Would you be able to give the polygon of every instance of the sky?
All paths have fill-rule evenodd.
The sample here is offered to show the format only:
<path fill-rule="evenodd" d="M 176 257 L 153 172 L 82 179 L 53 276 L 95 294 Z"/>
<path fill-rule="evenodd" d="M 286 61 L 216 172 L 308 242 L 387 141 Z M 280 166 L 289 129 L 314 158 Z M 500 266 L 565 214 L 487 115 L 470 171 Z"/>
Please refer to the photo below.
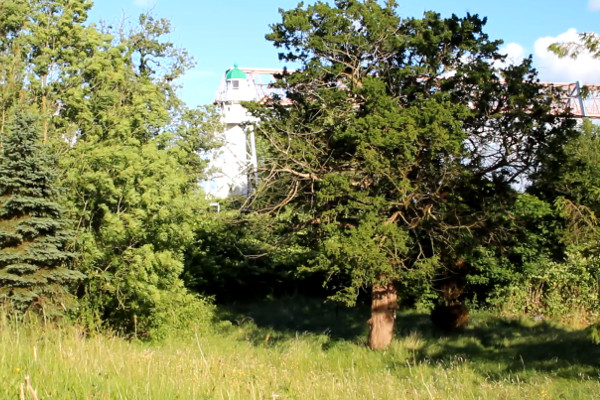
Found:
<path fill-rule="evenodd" d="M 180 81 L 179 95 L 191 107 L 212 103 L 225 71 L 236 63 L 241 67 L 268 68 L 283 68 L 284 64 L 278 60 L 278 50 L 269 42 L 265 40 L 265 34 L 269 33 L 269 25 L 282 21 L 278 9 L 291 9 L 297 6 L 299 0 L 255 0 L 251 1 L 233 0 L 95 0 L 88 21 L 116 26 L 125 25 L 135 26 L 140 13 L 148 12 L 156 18 L 168 18 L 172 23 L 172 32 L 168 39 L 178 47 L 186 49 L 197 63 Z M 578 80 L 586 84 L 600 83 L 600 61 L 587 56 L 580 56 L 577 60 L 560 59 L 547 51 L 548 45 L 557 41 L 576 41 L 578 32 L 600 32 L 600 0 L 508 0 L 500 1 L 478 0 L 397 0 L 399 15 L 403 17 L 421 17 L 425 11 L 435 11 L 446 17 L 455 14 L 461 17 L 469 13 L 488 18 L 484 31 L 493 39 L 503 39 L 502 51 L 515 63 L 531 54 L 542 81 L 553 82 L 573 82 Z M 312 4 L 315 0 L 305 0 L 305 4 Z"/>

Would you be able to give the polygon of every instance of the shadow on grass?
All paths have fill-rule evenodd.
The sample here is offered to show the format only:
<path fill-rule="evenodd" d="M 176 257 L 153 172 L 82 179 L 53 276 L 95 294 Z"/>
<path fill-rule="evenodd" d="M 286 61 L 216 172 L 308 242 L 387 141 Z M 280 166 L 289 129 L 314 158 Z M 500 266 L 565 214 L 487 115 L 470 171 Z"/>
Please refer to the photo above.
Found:
<path fill-rule="evenodd" d="M 600 346 L 594 345 L 584 330 L 571 330 L 546 322 L 536 322 L 526 319 L 508 319 L 485 313 L 475 313 L 468 326 L 461 330 L 451 333 L 440 332 L 431 326 L 428 315 L 411 313 L 398 316 L 397 325 L 397 337 L 401 340 L 409 334 L 418 334 L 424 343 L 415 351 L 414 358 L 417 362 L 431 361 L 445 365 L 450 365 L 458 359 L 467 360 L 477 367 L 476 371 L 493 381 L 504 380 L 518 372 L 521 380 L 526 379 L 528 375 L 545 374 L 570 379 L 598 379 L 600 375 Z"/>
<path fill-rule="evenodd" d="M 530 320 L 502 318 L 489 313 L 474 313 L 469 324 L 462 330 L 451 333 L 441 332 L 433 327 L 428 314 L 412 312 L 404 312 L 397 315 L 395 337 L 400 343 L 408 337 L 418 337 L 420 345 L 412 349 L 411 361 L 418 363 L 435 363 L 441 365 L 456 365 L 457 360 L 466 360 L 474 370 L 492 381 L 504 380 L 517 373 L 522 380 L 531 375 L 545 374 L 568 379 L 598 379 L 600 375 L 600 345 L 593 345 L 585 331 L 568 329 L 546 322 L 536 323 Z M 254 303 L 234 304 L 219 307 L 219 317 L 242 327 L 247 324 L 249 328 L 245 330 L 245 338 L 257 346 L 268 341 L 273 344 L 294 338 L 301 334 L 328 335 L 322 346 L 325 350 L 338 341 L 349 341 L 364 346 L 368 329 L 366 322 L 369 317 L 369 307 L 349 308 L 315 299 L 298 296 Z M 407 360 L 395 360 L 393 354 L 389 354 L 391 368 L 403 368 Z"/>
<path fill-rule="evenodd" d="M 369 307 L 348 308 L 338 304 L 301 296 L 292 296 L 283 298 L 263 301 L 259 303 L 235 303 L 219 307 L 218 318 L 222 320 L 229 320 L 235 325 L 255 324 L 261 332 L 257 332 L 264 340 L 264 334 L 268 331 L 280 339 L 291 338 L 303 333 L 322 334 L 327 335 L 332 341 L 361 339 L 367 334 L 367 326 L 366 322 L 369 317 Z"/>

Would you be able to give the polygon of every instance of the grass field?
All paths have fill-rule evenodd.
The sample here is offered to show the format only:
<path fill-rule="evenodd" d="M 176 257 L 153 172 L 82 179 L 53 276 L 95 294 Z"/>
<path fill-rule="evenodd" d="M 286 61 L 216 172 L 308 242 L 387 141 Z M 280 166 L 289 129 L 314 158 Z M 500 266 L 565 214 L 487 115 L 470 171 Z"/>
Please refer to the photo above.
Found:
<path fill-rule="evenodd" d="M 190 332 L 155 343 L 126 340 L 104 334 L 85 335 L 79 328 L 67 327 L 16 326 L 0 322 L 0 399 L 19 399 L 21 387 L 27 375 L 39 399 L 396 399 L 600 399 L 600 346 L 591 343 L 584 331 L 566 328 L 546 322 L 501 318 L 492 314 L 476 313 L 465 331 L 449 335 L 434 331 L 426 315 L 410 312 L 398 315 L 396 338 L 390 349 L 384 352 L 373 352 L 364 347 L 365 317 L 364 310 L 337 309 L 330 305 L 311 305 L 290 299 L 258 305 L 244 305 L 219 311 L 222 322 L 216 324 L 211 334 Z M 33 399 L 32 394 L 24 387 L 22 398 Z"/>

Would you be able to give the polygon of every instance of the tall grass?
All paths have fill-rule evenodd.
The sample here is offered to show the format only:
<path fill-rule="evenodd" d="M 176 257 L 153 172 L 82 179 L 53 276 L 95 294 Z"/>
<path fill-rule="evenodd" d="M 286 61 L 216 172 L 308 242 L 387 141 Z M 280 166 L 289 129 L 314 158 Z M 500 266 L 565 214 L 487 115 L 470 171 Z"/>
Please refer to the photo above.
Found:
<path fill-rule="evenodd" d="M 365 399 L 591 399 L 600 396 L 600 347 L 592 344 L 582 331 L 575 331 L 545 323 L 535 323 L 523 320 L 504 320 L 488 314 L 477 314 L 464 333 L 446 336 L 431 329 L 426 316 L 407 312 L 398 316 L 398 332 L 391 348 L 384 352 L 371 352 L 362 343 L 362 334 L 349 338 L 329 333 L 312 333 L 287 330 L 247 317 L 232 323 L 222 322 L 210 334 L 190 332 L 155 344 L 128 340 L 105 334 L 86 334 L 76 327 L 10 323 L 5 318 L 0 324 L 0 399 L 18 399 L 21 385 L 28 376 L 40 399 Z"/>

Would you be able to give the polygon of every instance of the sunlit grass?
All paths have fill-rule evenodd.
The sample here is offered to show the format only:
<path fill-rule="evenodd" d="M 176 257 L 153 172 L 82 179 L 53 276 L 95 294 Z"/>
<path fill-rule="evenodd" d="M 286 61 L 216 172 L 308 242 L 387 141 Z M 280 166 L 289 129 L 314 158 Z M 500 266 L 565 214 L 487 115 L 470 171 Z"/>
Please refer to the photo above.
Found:
<path fill-rule="evenodd" d="M 506 320 L 487 314 L 476 314 L 468 328 L 459 334 L 444 335 L 432 330 L 426 316 L 414 313 L 399 314 L 397 336 L 390 349 L 384 352 L 373 352 L 364 347 L 362 334 L 347 338 L 325 333 L 294 332 L 251 320 L 219 323 L 212 334 L 196 334 L 192 332 L 157 343 L 130 341 L 104 334 L 87 335 L 75 327 L 40 327 L 35 324 L 17 326 L 4 321 L 0 328 L 0 399 L 18 399 L 21 385 L 28 376 L 40 399 L 513 399 L 591 399 L 600 395 L 600 347 L 591 343 L 582 331 L 572 330 L 546 323 L 535 323 L 520 319 Z M 33 398 L 25 391 L 25 398 Z"/>

